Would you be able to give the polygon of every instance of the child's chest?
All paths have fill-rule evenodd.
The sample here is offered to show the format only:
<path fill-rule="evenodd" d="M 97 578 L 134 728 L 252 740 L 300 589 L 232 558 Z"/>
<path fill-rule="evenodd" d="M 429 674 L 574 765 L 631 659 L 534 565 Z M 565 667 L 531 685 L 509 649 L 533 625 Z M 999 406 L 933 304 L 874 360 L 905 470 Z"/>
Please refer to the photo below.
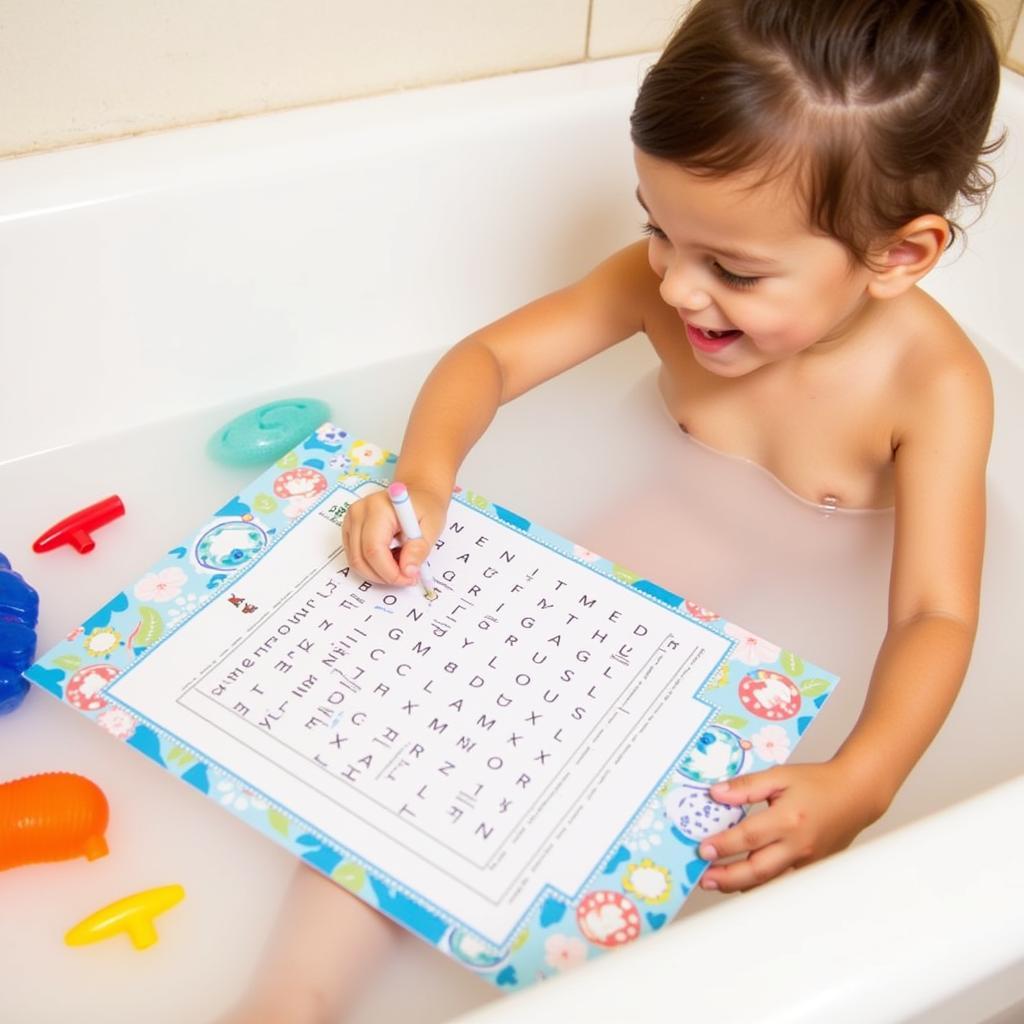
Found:
<path fill-rule="evenodd" d="M 663 363 L 658 383 L 670 414 L 691 437 L 721 452 L 751 460 L 768 470 L 787 488 L 804 499 L 830 508 L 883 508 L 893 505 L 892 396 L 886 382 L 885 367 L 855 368 L 847 359 L 824 356 L 805 361 L 797 373 L 794 365 L 774 366 L 736 378 L 715 375 L 696 363 L 685 337 L 672 326 L 649 325 L 648 334 Z"/>

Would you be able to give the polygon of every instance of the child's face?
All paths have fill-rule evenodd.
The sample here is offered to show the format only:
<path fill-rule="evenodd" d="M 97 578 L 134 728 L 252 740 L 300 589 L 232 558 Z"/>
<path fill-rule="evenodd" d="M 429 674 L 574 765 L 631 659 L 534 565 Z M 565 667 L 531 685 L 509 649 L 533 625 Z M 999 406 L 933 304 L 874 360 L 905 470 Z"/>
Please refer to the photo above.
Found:
<path fill-rule="evenodd" d="M 639 196 L 650 217 L 649 262 L 659 279 L 662 299 L 678 311 L 697 362 L 721 376 L 740 376 L 824 342 L 835 343 L 846 337 L 866 305 L 870 268 L 852 264 L 845 248 L 835 239 L 811 232 L 798 196 L 786 177 L 760 184 L 754 173 L 715 178 L 694 175 L 672 162 L 635 151 Z"/>

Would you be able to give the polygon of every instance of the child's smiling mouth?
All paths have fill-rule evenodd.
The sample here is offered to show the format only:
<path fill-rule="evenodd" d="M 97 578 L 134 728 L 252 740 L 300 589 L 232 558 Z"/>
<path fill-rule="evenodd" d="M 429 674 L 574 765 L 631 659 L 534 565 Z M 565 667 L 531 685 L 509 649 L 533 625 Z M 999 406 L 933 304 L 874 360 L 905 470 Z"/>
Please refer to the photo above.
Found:
<path fill-rule="evenodd" d="M 684 321 L 688 339 L 693 346 L 702 351 L 712 353 L 720 351 L 740 338 L 744 332 L 737 329 L 716 330 L 698 327 L 688 321 Z"/>

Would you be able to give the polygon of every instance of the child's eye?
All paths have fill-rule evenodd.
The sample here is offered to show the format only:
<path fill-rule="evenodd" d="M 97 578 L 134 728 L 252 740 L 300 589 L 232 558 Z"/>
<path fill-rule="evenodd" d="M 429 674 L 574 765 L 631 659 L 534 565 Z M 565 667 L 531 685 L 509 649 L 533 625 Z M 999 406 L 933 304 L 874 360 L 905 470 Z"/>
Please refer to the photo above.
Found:
<path fill-rule="evenodd" d="M 712 264 L 714 271 L 726 284 L 732 287 L 743 288 L 748 288 L 753 286 L 761 279 L 757 277 L 750 277 L 737 275 L 727 270 L 715 260 Z"/>
<path fill-rule="evenodd" d="M 661 229 L 649 222 L 648 222 L 643 225 L 642 230 L 644 234 L 663 240 L 667 239 L 666 234 Z"/>

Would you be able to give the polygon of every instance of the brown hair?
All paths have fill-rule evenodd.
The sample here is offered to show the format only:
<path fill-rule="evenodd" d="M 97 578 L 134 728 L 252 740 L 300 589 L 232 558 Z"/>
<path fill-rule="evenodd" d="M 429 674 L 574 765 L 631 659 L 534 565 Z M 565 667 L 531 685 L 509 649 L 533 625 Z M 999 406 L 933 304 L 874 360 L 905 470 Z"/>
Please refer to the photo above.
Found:
<path fill-rule="evenodd" d="M 987 15 L 976 0 L 698 0 L 645 78 L 631 117 L 632 141 L 646 154 L 675 161 L 690 171 L 714 177 L 762 167 L 770 177 L 796 169 L 811 226 L 837 239 L 862 263 L 873 246 L 915 217 L 929 212 L 945 216 L 963 203 L 983 206 L 995 177 L 984 161 L 1003 141 L 985 142 L 999 87 L 999 61 Z"/>

